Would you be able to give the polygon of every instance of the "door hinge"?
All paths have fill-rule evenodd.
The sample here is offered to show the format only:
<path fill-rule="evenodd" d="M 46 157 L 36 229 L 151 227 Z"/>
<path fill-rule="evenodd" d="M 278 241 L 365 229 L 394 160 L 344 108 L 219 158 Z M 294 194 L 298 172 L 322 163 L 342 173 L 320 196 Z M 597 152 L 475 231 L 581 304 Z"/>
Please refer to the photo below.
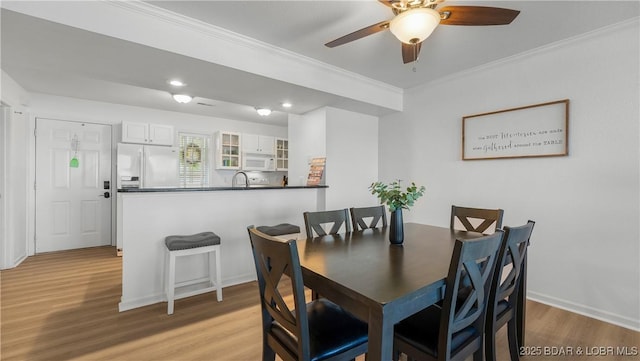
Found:
<path fill-rule="evenodd" d="M 34 137 L 37 137 L 37 128 L 34 128 Z"/>
<path fill-rule="evenodd" d="M 33 186 L 34 191 L 37 190 L 36 183 L 35 181 L 34 184 L 34 188 Z"/>

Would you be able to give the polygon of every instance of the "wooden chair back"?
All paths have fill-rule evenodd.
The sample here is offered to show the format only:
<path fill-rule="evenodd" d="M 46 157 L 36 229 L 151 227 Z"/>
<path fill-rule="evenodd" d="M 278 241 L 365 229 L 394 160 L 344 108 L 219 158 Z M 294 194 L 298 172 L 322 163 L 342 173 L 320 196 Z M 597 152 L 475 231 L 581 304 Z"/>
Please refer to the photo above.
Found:
<path fill-rule="evenodd" d="M 511 360 L 519 360 L 519 349 L 517 341 L 515 318 L 518 305 L 518 292 L 521 282 L 527 282 L 522 279 L 523 267 L 535 222 L 530 220 L 527 224 L 519 227 L 504 227 L 505 236 L 498 254 L 496 269 L 489 297 L 489 303 L 487 311 L 487 321 L 485 329 L 485 345 L 487 360 L 495 361 L 495 333 L 509 321 L 508 337 Z"/>
<path fill-rule="evenodd" d="M 350 208 L 350 212 L 352 224 L 355 231 L 359 230 L 363 230 L 369 228 L 377 228 L 379 223 L 381 227 L 387 227 L 387 222 L 386 211 L 384 205 L 369 207 L 357 208 Z M 365 219 L 372 218 L 368 224 Z"/>
<path fill-rule="evenodd" d="M 504 211 L 501 209 L 486 209 L 452 206 L 450 221 L 450 229 L 461 229 L 456 225 L 461 224 L 463 230 L 487 234 L 493 233 L 497 229 L 502 228 L 502 220 Z"/>
<path fill-rule="evenodd" d="M 349 221 L 349 214 L 348 209 L 341 209 L 339 210 L 311 212 L 305 212 L 303 213 L 307 238 L 314 238 L 314 232 L 319 236 L 323 236 L 329 234 L 338 234 L 343 224 L 346 232 L 352 232 L 351 225 Z M 324 230 L 326 229 L 322 226 L 326 224 L 331 224 L 331 227 L 328 233 Z"/>
<path fill-rule="evenodd" d="M 482 335 L 484 328 L 485 316 L 491 284 L 494 275 L 497 253 L 503 238 L 503 231 L 498 229 L 495 233 L 478 239 L 463 241 L 457 240 L 455 244 L 452 259 L 446 281 L 447 285 L 441 313 L 438 353 L 443 352 L 448 356 L 440 359 L 458 359 L 450 357 L 453 352 L 460 354 L 461 359 L 465 359 L 462 355 L 472 351 L 482 350 Z M 478 337 L 464 347 L 466 352 L 452 349 L 452 339 L 455 334 L 472 325 L 477 333 Z"/>
<path fill-rule="evenodd" d="M 262 313 L 263 338 L 274 351 L 284 359 L 298 359 L 298 355 L 310 355 L 310 340 L 303 281 L 297 248 L 295 240 L 284 241 L 280 239 L 272 237 L 249 226 L 249 233 L 257 274 Z M 298 339 L 297 354 L 293 354 L 286 345 L 282 345 L 275 337 L 270 335 L 275 321 Z M 293 308 L 290 308 L 281 293 L 284 289 L 281 282 L 286 275 L 290 280 L 290 285 L 293 296 Z"/>

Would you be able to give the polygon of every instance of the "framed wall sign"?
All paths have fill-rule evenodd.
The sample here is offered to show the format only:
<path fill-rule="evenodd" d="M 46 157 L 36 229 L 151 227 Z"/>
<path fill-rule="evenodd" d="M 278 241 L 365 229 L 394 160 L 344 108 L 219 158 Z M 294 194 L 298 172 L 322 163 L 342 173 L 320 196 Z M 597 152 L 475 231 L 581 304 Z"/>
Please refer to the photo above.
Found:
<path fill-rule="evenodd" d="M 556 101 L 462 117 L 462 160 L 534 157 L 566 156 L 568 152 L 568 135 L 569 99 Z"/>

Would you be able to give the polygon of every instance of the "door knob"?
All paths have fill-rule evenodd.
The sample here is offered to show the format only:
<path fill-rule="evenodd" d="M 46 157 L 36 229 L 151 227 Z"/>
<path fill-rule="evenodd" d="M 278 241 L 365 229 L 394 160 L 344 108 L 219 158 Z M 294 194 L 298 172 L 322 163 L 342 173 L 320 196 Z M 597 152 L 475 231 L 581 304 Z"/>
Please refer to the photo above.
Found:
<path fill-rule="evenodd" d="M 104 192 L 104 194 L 100 195 L 101 197 L 110 198 L 110 192 Z"/>

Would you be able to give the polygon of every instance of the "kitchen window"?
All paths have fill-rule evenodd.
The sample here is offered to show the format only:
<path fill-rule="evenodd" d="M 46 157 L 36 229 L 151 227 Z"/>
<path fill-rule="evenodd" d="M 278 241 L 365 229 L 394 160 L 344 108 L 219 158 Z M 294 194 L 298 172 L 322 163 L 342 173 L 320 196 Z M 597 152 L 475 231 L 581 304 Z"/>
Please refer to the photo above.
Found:
<path fill-rule="evenodd" d="M 211 140 L 209 135 L 189 133 L 179 133 L 180 160 L 179 167 L 179 182 L 181 187 L 206 187 L 209 185 L 210 157 L 210 146 Z"/>

